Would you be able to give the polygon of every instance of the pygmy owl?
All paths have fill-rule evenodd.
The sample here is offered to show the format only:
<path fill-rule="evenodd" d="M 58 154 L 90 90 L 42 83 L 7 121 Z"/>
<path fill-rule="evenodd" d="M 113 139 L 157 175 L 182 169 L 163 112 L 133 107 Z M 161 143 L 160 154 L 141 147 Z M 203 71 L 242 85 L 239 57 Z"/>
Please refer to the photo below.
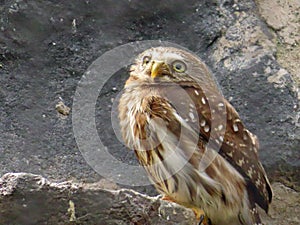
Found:
<path fill-rule="evenodd" d="M 259 160 L 258 153 L 258 141 L 255 135 L 246 129 L 238 114 L 231 104 L 222 96 L 211 73 L 203 62 L 195 55 L 187 51 L 171 47 L 157 47 L 146 50 L 138 56 L 130 69 L 130 77 L 126 82 L 119 106 L 119 117 L 123 138 L 127 146 L 135 151 L 138 161 L 145 169 L 150 179 L 158 191 L 168 200 L 192 209 L 200 219 L 202 209 L 205 214 L 205 223 L 216 225 L 248 225 L 261 224 L 257 209 L 257 204 L 267 212 L 272 198 L 272 190 L 263 167 Z"/>

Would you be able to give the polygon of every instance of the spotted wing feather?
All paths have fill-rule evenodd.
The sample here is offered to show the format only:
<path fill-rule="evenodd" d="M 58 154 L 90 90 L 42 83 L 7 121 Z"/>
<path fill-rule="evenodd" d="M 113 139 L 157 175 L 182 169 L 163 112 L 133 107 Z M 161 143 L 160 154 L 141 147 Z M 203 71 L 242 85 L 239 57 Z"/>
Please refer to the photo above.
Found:
<path fill-rule="evenodd" d="M 246 129 L 238 114 L 228 101 L 224 99 L 222 95 L 216 93 L 216 91 L 208 88 L 204 91 L 198 86 L 187 84 L 181 86 L 189 96 L 190 100 L 188 102 L 186 96 L 175 94 L 178 92 L 177 88 L 164 88 L 164 94 L 174 105 L 177 101 L 177 112 L 198 132 L 200 137 L 208 142 L 210 140 L 219 150 L 219 154 L 223 157 L 235 168 L 241 173 L 247 183 L 248 196 L 267 212 L 268 211 L 268 207 L 272 199 L 272 191 L 264 169 L 259 161 L 258 152 L 259 145 L 256 136 Z M 191 102 L 196 113 L 193 117 L 198 117 L 197 120 L 193 120 L 190 116 L 192 111 L 190 107 Z M 212 122 L 216 123 L 214 131 L 211 131 Z M 181 108 L 179 102 L 186 102 Z"/>
<path fill-rule="evenodd" d="M 221 155 L 243 175 L 247 183 L 248 195 L 253 195 L 252 199 L 267 212 L 268 211 L 268 207 L 272 199 L 272 190 L 264 169 L 259 161 L 258 152 L 259 145 L 257 137 L 248 130 L 245 127 L 238 114 L 228 101 L 225 100 L 220 94 L 216 94 L 214 91 L 206 90 L 204 95 L 203 89 L 192 87 L 185 87 L 185 89 L 191 98 L 195 103 L 199 117 L 200 117 L 199 121 L 204 120 L 210 127 L 212 124 L 212 115 L 211 111 L 216 111 L 213 115 L 214 121 L 222 121 L 213 132 L 205 132 L 204 128 L 199 125 L 201 128 L 199 134 L 207 140 L 211 137 L 213 141 L 222 141 L 220 147 L 219 154 Z M 226 113 L 225 124 L 223 124 L 223 113 Z M 222 131 L 221 127 L 226 130 L 224 136 L 222 136 Z"/>

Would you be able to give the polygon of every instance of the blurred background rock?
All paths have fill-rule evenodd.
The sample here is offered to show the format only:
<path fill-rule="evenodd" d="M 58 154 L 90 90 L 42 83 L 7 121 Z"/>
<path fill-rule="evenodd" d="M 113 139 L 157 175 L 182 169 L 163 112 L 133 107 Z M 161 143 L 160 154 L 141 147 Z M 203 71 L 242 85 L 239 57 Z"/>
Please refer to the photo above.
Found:
<path fill-rule="evenodd" d="M 260 143 L 260 157 L 272 181 L 279 181 L 294 189 L 299 190 L 300 172 L 300 117 L 299 102 L 300 98 L 299 43 L 299 16 L 300 4 L 298 0 L 255 0 L 219 0 L 189 1 L 188 4 L 178 0 L 156 1 L 123 0 L 119 1 L 89 1 L 77 0 L 69 1 L 1 0 L 0 6 L 0 175 L 10 172 L 27 172 L 41 175 L 51 180 L 60 181 L 70 180 L 86 183 L 99 181 L 102 177 L 89 167 L 78 149 L 73 135 L 71 118 L 73 96 L 78 82 L 90 64 L 105 52 L 119 45 L 139 40 L 165 40 L 184 46 L 199 55 L 209 66 L 216 77 L 224 94 L 236 108 L 249 129 L 258 136 Z M 97 100 L 96 121 L 98 132 L 111 153 L 120 160 L 132 164 L 136 163 L 134 155 L 125 148 L 115 137 L 110 123 L 111 103 L 122 88 L 127 76 L 125 68 L 110 79 Z M 135 187 L 136 190 L 153 195 L 157 193 L 150 187 Z"/>

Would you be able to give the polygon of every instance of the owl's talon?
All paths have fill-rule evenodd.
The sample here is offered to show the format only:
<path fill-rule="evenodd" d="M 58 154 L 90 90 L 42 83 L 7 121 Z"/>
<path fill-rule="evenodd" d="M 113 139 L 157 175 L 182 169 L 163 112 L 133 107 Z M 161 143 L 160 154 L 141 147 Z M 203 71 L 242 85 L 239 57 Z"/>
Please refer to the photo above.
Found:
<path fill-rule="evenodd" d="M 200 218 L 200 220 L 199 225 L 203 225 L 203 223 L 201 222 L 203 222 L 205 217 L 203 216 L 205 215 L 201 215 Z"/>
<path fill-rule="evenodd" d="M 204 211 L 198 208 L 192 208 L 193 211 L 195 215 L 197 220 L 200 221 L 198 225 L 209 225 L 209 218 L 207 218 L 207 217 L 204 212 Z"/>

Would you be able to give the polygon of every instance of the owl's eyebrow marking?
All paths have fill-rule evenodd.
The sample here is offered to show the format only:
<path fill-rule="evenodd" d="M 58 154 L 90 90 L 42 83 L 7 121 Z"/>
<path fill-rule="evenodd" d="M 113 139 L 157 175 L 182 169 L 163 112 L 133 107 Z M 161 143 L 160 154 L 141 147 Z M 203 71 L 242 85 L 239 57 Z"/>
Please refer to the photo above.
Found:
<path fill-rule="evenodd" d="M 164 54 L 166 58 L 169 58 L 173 60 L 173 61 L 177 60 L 182 61 L 184 61 L 184 59 L 181 55 L 168 52 L 167 52 Z"/>
<path fill-rule="evenodd" d="M 163 52 L 162 52 L 155 51 L 151 53 L 152 57 L 152 59 L 157 59 L 155 58 L 160 59 L 163 55 L 163 58 L 167 59 L 171 59 L 173 61 L 175 60 L 184 61 L 184 57 L 178 54 L 170 52 L 165 51 Z"/>

